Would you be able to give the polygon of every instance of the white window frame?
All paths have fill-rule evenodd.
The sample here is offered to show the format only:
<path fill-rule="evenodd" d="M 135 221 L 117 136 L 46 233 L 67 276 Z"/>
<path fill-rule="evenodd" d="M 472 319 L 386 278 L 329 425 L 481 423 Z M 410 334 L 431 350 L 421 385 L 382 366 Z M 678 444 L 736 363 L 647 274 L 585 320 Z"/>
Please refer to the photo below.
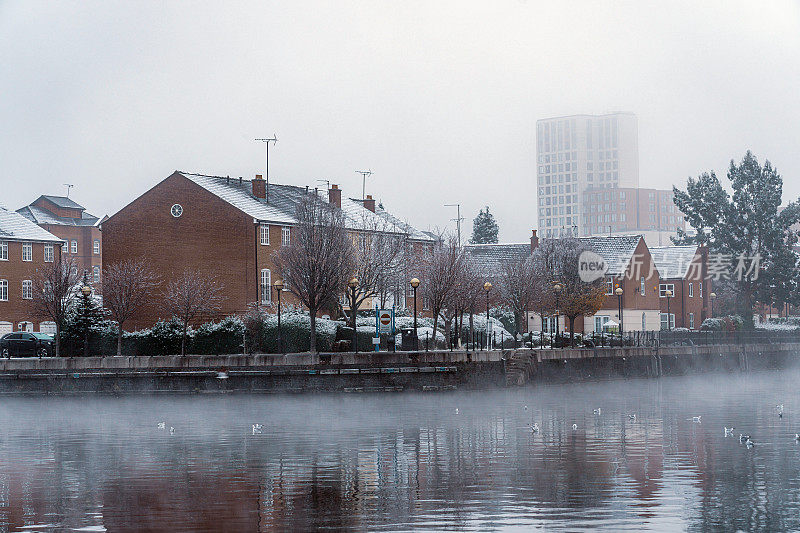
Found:
<path fill-rule="evenodd" d="M 614 286 L 613 279 L 609 279 L 607 280 L 606 281 L 606 296 L 610 296 L 614 295 Z"/>
<path fill-rule="evenodd" d="M 100 241 L 97 239 L 96 238 L 93 242 L 93 254 L 95 255 L 99 255 L 100 253 Z"/>
<path fill-rule="evenodd" d="M 32 299 L 33 293 L 33 287 L 32 280 L 22 280 L 22 299 L 28 300 Z"/>
<path fill-rule="evenodd" d="M 643 298 L 646 294 L 646 282 L 645 277 L 641 277 L 640 280 L 640 293 Z"/>
<path fill-rule="evenodd" d="M 8 301 L 8 280 L 4 279 L 0 279 L 0 301 Z"/>
<path fill-rule="evenodd" d="M 0 241 L 0 260 L 4 261 L 8 261 L 9 260 L 8 255 L 9 246 L 8 245 L 8 241 Z"/>
<path fill-rule="evenodd" d="M 608 315 L 596 315 L 592 318 L 594 318 L 594 330 L 597 334 L 603 332 L 605 324 L 609 322 L 611 317 Z"/>
<path fill-rule="evenodd" d="M 270 245 L 269 224 L 260 224 L 259 230 L 260 240 L 260 244 L 265 246 Z"/>
<path fill-rule="evenodd" d="M 690 282 L 688 284 L 688 297 L 694 297 L 694 291 L 693 284 L 694 283 Z"/>
<path fill-rule="evenodd" d="M 695 325 L 694 314 L 695 313 L 691 312 L 688 314 L 689 318 L 689 329 L 695 329 Z"/>
<path fill-rule="evenodd" d="M 272 300 L 271 299 L 271 273 L 270 269 L 262 269 L 261 272 L 260 284 L 261 288 L 261 304 L 270 304 Z"/>
<path fill-rule="evenodd" d="M 79 253 L 78 252 L 78 241 L 76 240 L 71 240 L 70 247 L 70 253 L 75 254 Z"/>
<path fill-rule="evenodd" d="M 666 298 L 666 292 L 667 290 L 671 291 L 672 295 L 673 298 L 675 295 L 674 283 L 662 283 L 660 284 L 659 285 L 659 297 L 662 298 Z"/>
<path fill-rule="evenodd" d="M 54 260 L 54 248 L 53 244 L 46 243 L 44 246 L 44 262 L 53 262 Z"/>
<path fill-rule="evenodd" d="M 290 228 L 289 226 L 284 226 L 282 227 L 281 236 L 281 245 L 284 246 L 289 246 L 291 237 Z"/>
<path fill-rule="evenodd" d="M 92 267 L 92 277 L 94 282 L 99 282 L 100 280 L 100 267 L 96 265 Z"/>
<path fill-rule="evenodd" d="M 660 322 L 662 330 L 669 329 L 675 329 L 675 314 L 671 313 L 667 314 L 662 312 L 660 315 Z M 668 324 L 665 328 L 665 317 L 669 316 L 669 322 L 672 324 Z"/>
<path fill-rule="evenodd" d="M 28 242 L 28 243 L 22 242 L 22 261 L 27 262 L 31 262 L 32 258 L 33 252 L 32 253 L 33 244 Z"/>
<path fill-rule="evenodd" d="M 698 282 L 699 297 L 703 298 L 703 282 L 701 281 Z"/>

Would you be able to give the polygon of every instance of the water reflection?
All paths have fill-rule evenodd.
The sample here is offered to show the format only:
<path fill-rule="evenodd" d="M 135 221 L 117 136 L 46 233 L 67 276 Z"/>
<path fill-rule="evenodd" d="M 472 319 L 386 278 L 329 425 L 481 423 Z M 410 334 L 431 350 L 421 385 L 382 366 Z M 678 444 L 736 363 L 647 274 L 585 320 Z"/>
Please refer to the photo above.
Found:
<path fill-rule="evenodd" d="M 800 529 L 800 447 L 794 441 L 800 404 L 795 384 L 800 373 L 794 372 L 692 377 L 540 387 L 522 390 L 421 395 L 264 397 L 253 396 L 142 398 L 6 398 L 0 408 L 0 529 L 54 531 L 84 528 L 89 531 L 278 531 L 326 528 L 341 530 L 467 529 L 480 530 L 525 528 L 688 529 Z M 752 435 L 757 445 L 749 450 L 736 438 L 724 437 L 723 425 Z M 774 405 L 785 404 L 785 417 L 777 418 Z M 263 423 L 262 434 L 252 435 L 252 423 Z M 702 414 L 702 424 L 691 420 Z"/>

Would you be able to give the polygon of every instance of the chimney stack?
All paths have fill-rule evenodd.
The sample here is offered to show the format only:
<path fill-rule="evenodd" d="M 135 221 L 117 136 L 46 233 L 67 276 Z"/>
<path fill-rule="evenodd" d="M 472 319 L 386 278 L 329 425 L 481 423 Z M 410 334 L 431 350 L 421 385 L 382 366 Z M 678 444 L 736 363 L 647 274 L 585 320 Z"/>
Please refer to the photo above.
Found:
<path fill-rule="evenodd" d="M 532 255 L 534 251 L 539 245 L 539 238 L 537 235 L 537 231 L 538 230 L 534 229 L 532 231 L 532 235 L 530 239 L 531 249 L 531 253 Z"/>
<path fill-rule="evenodd" d="M 371 211 L 371 212 L 375 213 L 376 207 L 376 202 L 372 197 L 371 195 L 366 195 L 366 199 L 363 202 L 364 207 Z"/>
<path fill-rule="evenodd" d="M 256 198 L 264 200 L 266 197 L 266 182 L 261 174 L 257 174 L 252 181 L 252 193 Z"/>
<path fill-rule="evenodd" d="M 332 184 L 328 191 L 329 199 L 329 203 L 337 208 L 341 208 L 341 190 L 339 189 L 337 184 Z"/>

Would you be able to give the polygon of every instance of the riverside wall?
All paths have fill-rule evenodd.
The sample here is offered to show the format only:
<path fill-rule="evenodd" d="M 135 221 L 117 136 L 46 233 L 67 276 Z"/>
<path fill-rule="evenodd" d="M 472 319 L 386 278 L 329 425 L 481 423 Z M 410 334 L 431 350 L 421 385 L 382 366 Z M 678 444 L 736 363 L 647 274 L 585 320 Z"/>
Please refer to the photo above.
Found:
<path fill-rule="evenodd" d="M 0 394 L 141 393 L 283 393 L 316 391 L 367 392 L 387 392 L 409 390 L 431 391 L 490 388 L 552 382 L 633 377 L 649 377 L 717 371 L 744 372 L 757 369 L 784 368 L 795 364 L 800 356 L 800 343 L 571 349 L 352 353 L 230 355 L 214 356 L 95 357 L 79 358 L 25 358 L 0 360 Z"/>

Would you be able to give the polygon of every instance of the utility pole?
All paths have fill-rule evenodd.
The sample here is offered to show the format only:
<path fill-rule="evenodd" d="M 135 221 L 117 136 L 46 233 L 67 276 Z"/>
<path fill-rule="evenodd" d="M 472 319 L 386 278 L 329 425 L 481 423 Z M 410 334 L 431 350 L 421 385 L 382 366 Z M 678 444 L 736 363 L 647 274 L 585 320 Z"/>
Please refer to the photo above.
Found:
<path fill-rule="evenodd" d="M 66 184 L 62 184 L 67 187 L 67 193 L 66 197 L 69 198 L 70 190 L 75 186 L 72 184 L 64 183 Z"/>
<path fill-rule="evenodd" d="M 361 174 L 362 176 L 362 200 L 366 199 L 365 198 L 365 183 L 366 177 L 370 176 L 374 173 L 371 170 L 361 171 L 358 170 L 354 172 Z"/>
<path fill-rule="evenodd" d="M 266 147 L 266 163 L 265 167 L 266 189 L 266 202 L 269 203 L 269 146 L 270 142 L 277 144 L 277 138 L 274 133 L 272 138 L 258 138 L 254 140 L 261 142 L 264 142 Z"/>
<path fill-rule="evenodd" d="M 461 221 L 465 219 L 461 217 L 460 210 L 460 203 L 454 204 L 444 204 L 445 207 L 457 207 L 457 218 L 450 220 L 456 221 L 457 225 L 457 232 L 458 244 L 461 248 Z"/>

